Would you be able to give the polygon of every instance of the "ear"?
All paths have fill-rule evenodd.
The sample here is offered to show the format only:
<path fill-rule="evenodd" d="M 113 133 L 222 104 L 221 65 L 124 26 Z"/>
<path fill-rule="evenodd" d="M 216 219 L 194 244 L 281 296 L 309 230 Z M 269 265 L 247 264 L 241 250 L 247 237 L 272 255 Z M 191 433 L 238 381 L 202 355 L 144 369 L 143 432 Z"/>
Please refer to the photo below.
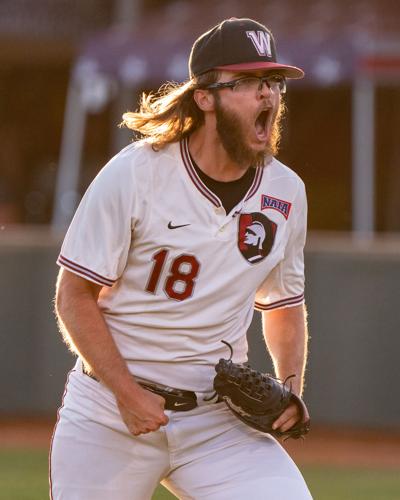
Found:
<path fill-rule="evenodd" d="M 205 112 L 208 111 L 214 111 L 215 107 L 215 102 L 213 94 L 210 91 L 202 89 L 196 89 L 194 92 L 194 99 L 199 109 Z"/>

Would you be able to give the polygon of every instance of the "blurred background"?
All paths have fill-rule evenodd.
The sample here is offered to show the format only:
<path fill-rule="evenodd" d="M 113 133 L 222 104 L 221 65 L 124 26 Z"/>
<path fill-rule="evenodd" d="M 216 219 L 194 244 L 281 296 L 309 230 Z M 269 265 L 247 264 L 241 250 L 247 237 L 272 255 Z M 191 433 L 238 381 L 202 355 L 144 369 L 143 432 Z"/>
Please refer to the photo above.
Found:
<path fill-rule="evenodd" d="M 65 230 L 81 197 L 94 176 L 110 157 L 132 140 L 130 131 L 118 128 L 123 111 L 136 109 L 141 91 L 155 90 L 165 81 L 187 80 L 187 60 L 194 38 L 226 17 L 252 17 L 270 27 L 276 38 L 279 60 L 305 68 L 305 80 L 288 82 L 287 111 L 279 159 L 295 170 L 306 182 L 309 204 L 309 235 L 306 250 L 307 297 L 311 337 L 306 396 L 315 424 L 321 428 L 356 429 L 400 435 L 400 402 L 393 394 L 399 382 L 398 361 L 400 346 L 400 140 L 400 3 L 392 0 L 201 0 L 0 0 L 0 342 L 0 445 L 7 429 L 6 421 L 47 419 L 53 422 L 62 394 L 66 373 L 74 362 L 57 333 L 52 304 L 57 267 L 55 262 Z M 249 332 L 250 358 L 254 367 L 271 370 L 262 339 L 257 313 Z"/>
<path fill-rule="evenodd" d="M 187 59 L 193 39 L 225 17 L 252 16 L 266 23 L 276 35 L 279 58 L 305 68 L 307 77 L 302 82 L 290 82 L 287 98 L 288 110 L 281 159 L 297 170 L 307 183 L 310 202 L 310 229 L 344 231 L 361 228 L 385 233 L 399 230 L 400 190 L 400 145 L 396 135 L 400 124 L 400 63 L 399 6 L 394 1 L 274 0 L 227 1 L 95 0 L 1 0 L 0 5 L 0 222 L 10 224 L 49 224 L 55 219 L 68 218 L 80 196 L 102 164 L 130 140 L 129 133 L 117 128 L 122 112 L 136 107 L 138 92 L 156 88 L 165 80 L 184 81 L 187 77 Z M 62 160 L 69 160 L 68 169 L 80 173 L 62 178 Z M 357 191 L 362 188 L 368 201 Z"/>

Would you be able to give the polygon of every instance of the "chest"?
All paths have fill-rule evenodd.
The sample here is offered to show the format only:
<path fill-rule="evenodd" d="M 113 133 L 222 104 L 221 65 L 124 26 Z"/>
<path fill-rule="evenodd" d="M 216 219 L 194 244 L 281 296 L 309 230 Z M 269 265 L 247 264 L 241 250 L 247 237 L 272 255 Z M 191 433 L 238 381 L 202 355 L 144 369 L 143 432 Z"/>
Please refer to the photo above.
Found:
<path fill-rule="evenodd" d="M 291 213 L 292 201 L 283 202 L 289 193 L 285 193 L 277 186 L 260 184 L 250 197 L 243 197 L 228 215 L 216 196 L 210 196 L 184 177 L 174 174 L 169 175 L 167 183 L 154 183 L 153 191 L 146 193 L 146 200 L 142 205 L 142 213 L 135 227 L 133 241 L 133 251 L 140 260 L 147 261 L 161 250 L 168 253 L 169 258 L 176 258 L 182 255 L 191 256 L 202 266 L 206 264 L 212 270 L 220 269 L 231 270 L 235 268 L 248 270 L 259 266 L 271 268 L 283 258 L 292 224 Z"/>

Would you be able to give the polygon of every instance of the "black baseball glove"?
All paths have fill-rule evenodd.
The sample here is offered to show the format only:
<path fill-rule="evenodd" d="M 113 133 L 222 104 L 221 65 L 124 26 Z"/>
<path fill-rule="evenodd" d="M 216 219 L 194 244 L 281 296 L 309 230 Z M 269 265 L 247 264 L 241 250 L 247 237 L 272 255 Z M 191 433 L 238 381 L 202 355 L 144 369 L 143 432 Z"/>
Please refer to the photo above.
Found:
<path fill-rule="evenodd" d="M 282 382 L 268 374 L 258 372 L 243 364 L 234 363 L 229 359 L 220 359 L 215 368 L 217 374 L 214 379 L 214 388 L 220 399 L 224 401 L 233 414 L 248 425 L 262 432 L 269 433 L 277 437 L 293 438 L 297 439 L 304 436 L 310 429 L 310 419 L 305 419 L 307 412 L 304 402 L 292 392 L 290 386 L 286 385 L 287 380 Z M 293 401 L 299 407 L 301 417 L 298 423 L 288 430 L 284 432 L 272 429 L 272 424 Z M 231 350 L 232 357 L 232 348 L 227 342 L 223 341 Z"/>

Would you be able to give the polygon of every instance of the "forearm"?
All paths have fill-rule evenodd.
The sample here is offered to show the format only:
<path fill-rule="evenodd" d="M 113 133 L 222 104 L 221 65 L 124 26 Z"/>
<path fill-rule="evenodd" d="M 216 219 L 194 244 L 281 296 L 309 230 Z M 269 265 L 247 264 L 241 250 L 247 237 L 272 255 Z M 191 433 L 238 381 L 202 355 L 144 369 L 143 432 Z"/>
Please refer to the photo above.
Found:
<path fill-rule="evenodd" d="M 306 311 L 304 306 L 297 306 L 292 308 L 279 309 L 266 312 L 263 313 L 263 331 L 267 346 L 273 362 L 276 376 L 280 379 L 284 380 L 291 375 L 296 375 L 291 381 L 293 391 L 300 396 L 302 395 L 304 383 L 304 376 L 307 357 L 307 352 L 308 334 L 306 320 Z"/>
<path fill-rule="evenodd" d="M 110 333 L 106 323 L 97 303 L 97 299 L 90 287 L 77 286 L 72 277 L 72 281 L 61 286 L 57 286 L 56 305 L 56 312 L 62 335 L 73 351 L 80 355 L 88 366 L 92 369 L 95 375 L 115 394 L 117 398 L 123 401 L 132 397 L 134 391 L 140 387 L 135 382 Z"/>
<path fill-rule="evenodd" d="M 119 411 L 124 422 L 131 433 L 136 436 L 157 430 L 160 426 L 168 424 L 168 418 L 164 413 L 165 399 L 146 390 L 136 383 L 118 349 L 108 328 L 97 302 L 101 287 L 67 271 L 61 271 L 57 282 L 56 301 L 56 311 L 61 331 L 64 338 L 74 352 L 80 355 L 102 382 L 114 393 Z"/>

